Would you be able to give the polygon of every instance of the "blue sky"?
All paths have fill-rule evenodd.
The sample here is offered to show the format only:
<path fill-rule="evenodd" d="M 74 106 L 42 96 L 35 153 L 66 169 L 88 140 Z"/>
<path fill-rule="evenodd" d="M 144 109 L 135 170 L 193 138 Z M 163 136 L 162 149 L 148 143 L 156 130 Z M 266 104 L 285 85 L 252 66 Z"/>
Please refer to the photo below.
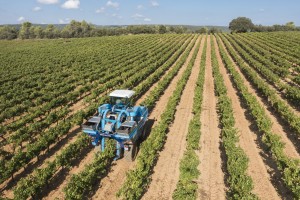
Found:
<path fill-rule="evenodd" d="M 33 23 L 57 24 L 61 23 L 64 24 L 73 19 L 79 21 L 86 20 L 87 22 L 99 25 L 119 25 L 142 24 L 173 24 L 196 25 L 213 25 L 228 26 L 229 22 L 236 17 L 243 16 L 250 18 L 254 24 L 270 25 L 277 24 L 284 24 L 292 20 L 298 26 L 300 26 L 300 0 L 183 0 L 179 1 L 173 0 L 100 0 L 0 0 L 0 24 L 17 24 L 25 21 L 29 21 Z"/>

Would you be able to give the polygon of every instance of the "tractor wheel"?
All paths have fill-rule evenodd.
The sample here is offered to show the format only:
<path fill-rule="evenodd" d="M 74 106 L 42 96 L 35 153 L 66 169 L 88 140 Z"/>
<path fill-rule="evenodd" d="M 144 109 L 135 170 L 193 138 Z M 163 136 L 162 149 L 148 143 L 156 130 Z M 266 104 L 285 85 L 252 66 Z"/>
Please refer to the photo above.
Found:
<path fill-rule="evenodd" d="M 144 125 L 140 138 L 139 139 L 140 142 L 143 142 L 146 138 L 146 129 Z"/>
<path fill-rule="evenodd" d="M 129 150 L 124 150 L 124 156 L 125 160 L 129 161 L 130 162 L 134 161 L 136 157 L 138 151 L 138 147 L 137 144 L 133 144 L 132 146 L 131 144 Z"/>

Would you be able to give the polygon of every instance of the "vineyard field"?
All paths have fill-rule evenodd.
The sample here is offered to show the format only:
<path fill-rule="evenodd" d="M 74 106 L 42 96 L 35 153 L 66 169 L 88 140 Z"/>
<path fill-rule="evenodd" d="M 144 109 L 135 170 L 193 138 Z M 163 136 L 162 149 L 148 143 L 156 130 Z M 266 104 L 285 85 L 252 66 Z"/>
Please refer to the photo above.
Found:
<path fill-rule="evenodd" d="M 0 41 L 0 199 L 81 199 L 105 200 L 110 199 L 219 199 L 300 199 L 300 34 L 296 32 L 271 32 L 273 33 L 163 34 L 150 34 L 64 39 L 48 39 Z M 108 94 L 116 89 L 130 89 L 135 91 L 132 102 L 135 105 L 145 105 L 149 110 L 149 116 L 145 126 L 146 137 L 139 144 L 139 149 L 135 160 L 131 162 L 124 159 L 114 161 L 115 151 L 115 140 L 108 140 L 105 152 L 100 152 L 92 146 L 91 139 L 81 131 L 81 124 L 96 112 L 98 106 L 109 101 Z"/>

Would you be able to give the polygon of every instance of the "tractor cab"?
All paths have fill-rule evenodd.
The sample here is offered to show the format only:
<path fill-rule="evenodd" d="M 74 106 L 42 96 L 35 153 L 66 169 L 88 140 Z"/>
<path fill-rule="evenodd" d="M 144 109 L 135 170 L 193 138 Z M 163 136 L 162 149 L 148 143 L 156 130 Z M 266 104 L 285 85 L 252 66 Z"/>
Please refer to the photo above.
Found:
<path fill-rule="evenodd" d="M 109 96 L 110 96 L 110 104 L 116 108 L 114 109 L 118 109 L 122 110 L 125 109 L 131 105 L 131 100 L 130 98 L 134 95 L 134 91 L 130 90 L 116 90 L 112 92 L 111 92 Z"/>

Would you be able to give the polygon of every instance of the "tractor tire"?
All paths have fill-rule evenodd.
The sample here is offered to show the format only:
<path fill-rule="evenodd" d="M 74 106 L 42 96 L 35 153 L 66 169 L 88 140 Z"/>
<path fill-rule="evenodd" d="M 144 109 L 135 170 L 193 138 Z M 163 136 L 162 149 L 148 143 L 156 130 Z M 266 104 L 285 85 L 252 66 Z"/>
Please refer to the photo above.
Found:
<path fill-rule="evenodd" d="M 142 134 L 140 136 L 139 141 L 142 142 L 146 139 L 146 129 L 144 125 L 142 132 Z"/>
<path fill-rule="evenodd" d="M 138 150 L 138 145 L 136 144 L 132 144 L 134 145 L 131 145 L 129 150 L 127 151 L 128 150 L 124 150 L 124 157 L 126 161 L 131 162 L 135 160 Z"/>

